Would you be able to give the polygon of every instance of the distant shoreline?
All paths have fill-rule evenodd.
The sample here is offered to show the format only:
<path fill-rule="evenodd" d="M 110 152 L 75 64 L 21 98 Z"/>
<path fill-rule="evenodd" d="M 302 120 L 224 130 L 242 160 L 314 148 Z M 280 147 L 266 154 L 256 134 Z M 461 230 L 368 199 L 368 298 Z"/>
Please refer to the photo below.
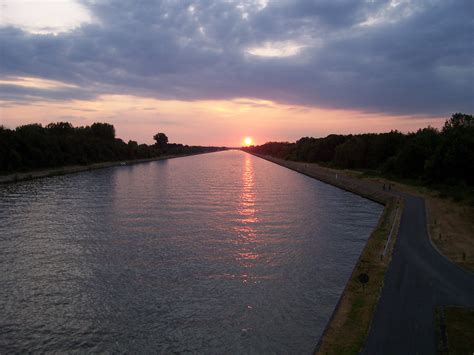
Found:
<path fill-rule="evenodd" d="M 138 159 L 96 163 L 87 165 L 79 165 L 67 166 L 52 168 L 23 172 L 12 173 L 4 175 L 0 175 L 0 184 L 5 184 L 31 180 L 76 173 L 95 170 L 124 165 L 131 165 L 149 162 L 190 156 L 216 152 L 214 151 L 210 152 L 202 152 L 186 154 L 163 155 L 158 157 Z"/>

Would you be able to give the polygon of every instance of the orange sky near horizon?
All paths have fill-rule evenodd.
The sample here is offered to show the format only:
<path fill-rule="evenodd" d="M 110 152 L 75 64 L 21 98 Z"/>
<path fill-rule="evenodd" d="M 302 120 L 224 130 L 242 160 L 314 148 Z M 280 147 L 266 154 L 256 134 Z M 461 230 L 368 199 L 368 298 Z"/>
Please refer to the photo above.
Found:
<path fill-rule="evenodd" d="M 411 116 L 400 116 L 377 113 L 368 113 L 351 110 L 324 109 L 306 106 L 288 105 L 266 100 L 247 98 L 241 98 L 230 100 L 205 100 L 193 101 L 163 100 L 123 95 L 105 95 L 94 101 L 33 102 L 28 104 L 10 103 L 3 103 L 0 115 L 0 124 L 8 128 L 30 123 L 40 123 L 45 125 L 51 122 L 65 121 L 70 122 L 75 126 L 89 125 L 95 122 L 107 122 L 115 126 L 118 137 L 126 141 L 131 139 L 143 143 L 153 143 L 152 136 L 157 132 L 165 132 L 172 142 L 194 145 L 241 146 L 245 137 L 252 137 L 254 144 L 262 144 L 268 141 L 294 141 L 304 136 L 323 137 L 333 133 L 338 134 L 377 132 L 384 132 L 396 129 L 405 132 L 412 131 L 428 126 L 441 127 L 447 117 Z"/>
<path fill-rule="evenodd" d="M 472 63 L 466 60 L 473 50 L 465 39 L 471 33 L 468 3 L 427 2 L 413 3 L 409 1 L 355 2 L 351 7 L 343 2 L 285 1 L 250 0 L 193 2 L 164 2 L 159 6 L 153 3 L 128 1 L 118 6 L 113 2 L 66 0 L 56 1 L 34 0 L 3 0 L 0 27 L 2 38 L 0 89 L 0 124 L 11 129 L 23 124 L 67 121 L 77 127 L 105 121 L 115 126 L 117 138 L 152 144 L 154 134 L 164 131 L 172 142 L 194 145 L 243 146 L 245 137 L 251 137 L 256 145 L 271 141 L 294 141 L 305 136 L 324 137 L 330 134 L 352 134 L 398 130 L 406 133 L 429 126 L 440 128 L 453 112 L 472 112 Z M 440 46 L 446 50 L 432 51 Z"/>

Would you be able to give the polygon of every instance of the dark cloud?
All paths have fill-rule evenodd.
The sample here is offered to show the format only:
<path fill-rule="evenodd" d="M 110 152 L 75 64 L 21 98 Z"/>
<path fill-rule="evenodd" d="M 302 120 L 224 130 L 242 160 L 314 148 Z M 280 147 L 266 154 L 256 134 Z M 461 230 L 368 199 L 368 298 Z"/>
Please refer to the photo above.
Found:
<path fill-rule="evenodd" d="M 69 88 L 47 89 L 32 87 L 28 87 L 9 84 L 0 84 L 0 91 L 2 100 L 21 102 L 25 103 L 38 100 L 47 101 L 51 101 L 80 100 L 91 100 L 97 96 L 85 89 L 75 88 Z"/>
<path fill-rule="evenodd" d="M 407 1 L 396 1 L 298 0 L 270 1 L 263 9 L 259 1 L 140 1 L 105 1 L 83 0 L 84 4 L 98 21 L 58 35 L 34 35 L 9 26 L 0 29 L 1 76 L 32 76 L 74 84 L 79 87 L 48 90 L 3 86 L 1 92 L 4 99 L 22 101 L 46 98 L 51 100 L 90 99 L 102 94 L 129 94 L 166 99 L 226 99 L 238 97 L 252 97 L 288 103 L 333 108 L 346 108 L 393 113 L 426 114 L 445 114 L 455 111 L 474 112 L 474 45 L 472 40 L 474 4 L 471 0 Z M 272 44 L 280 46 L 284 43 L 304 46 L 298 54 L 285 57 L 262 57 L 248 54 L 248 48 Z"/>

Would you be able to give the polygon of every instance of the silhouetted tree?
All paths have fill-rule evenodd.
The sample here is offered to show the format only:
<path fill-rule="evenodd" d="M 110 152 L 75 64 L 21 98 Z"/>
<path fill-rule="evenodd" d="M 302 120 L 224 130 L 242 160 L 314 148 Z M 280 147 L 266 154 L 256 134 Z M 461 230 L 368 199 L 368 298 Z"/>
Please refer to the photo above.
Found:
<path fill-rule="evenodd" d="M 348 140 L 341 145 L 337 146 L 334 161 L 334 163 L 338 166 L 346 168 L 366 168 L 367 153 L 368 149 L 367 137 L 361 136 L 353 136 Z"/>
<path fill-rule="evenodd" d="M 470 185 L 474 185 L 474 116 L 460 113 L 456 113 L 445 124 L 441 132 L 441 138 L 435 153 L 430 160 L 428 165 L 431 170 L 430 173 L 434 176 L 436 180 L 451 183 L 462 182 Z"/>
<path fill-rule="evenodd" d="M 156 142 L 156 145 L 160 148 L 164 148 L 167 146 L 168 142 L 168 137 L 163 133 L 158 133 L 154 135 L 153 138 Z"/>
<path fill-rule="evenodd" d="M 253 152 L 296 161 L 316 162 L 344 168 L 367 169 L 396 177 L 416 179 L 433 184 L 448 184 L 452 186 L 463 185 L 474 186 L 474 116 L 465 114 L 457 113 L 447 120 L 441 131 L 431 127 L 424 128 L 413 133 L 405 134 L 395 131 L 378 134 L 340 135 L 330 135 L 324 138 L 303 137 L 294 143 L 282 142 L 270 142 L 259 146 L 244 148 Z"/>
<path fill-rule="evenodd" d="M 74 127 L 69 123 L 65 122 L 49 123 L 45 128 L 39 124 L 31 124 L 20 126 L 13 130 L 0 126 L 0 173 L 68 165 L 87 164 L 98 162 L 157 157 L 165 151 L 156 145 L 139 144 L 134 141 L 125 142 L 115 137 L 115 130 L 112 125 L 105 123 L 95 123 L 90 126 L 80 127 Z M 159 142 L 166 147 L 167 154 L 188 154 L 219 150 L 217 147 L 190 147 L 179 144 L 167 144 L 167 136 L 163 133 L 159 133 Z"/>
<path fill-rule="evenodd" d="M 106 123 L 95 123 L 91 125 L 90 129 L 93 135 L 98 138 L 111 141 L 115 139 L 115 130 L 114 126 Z"/>

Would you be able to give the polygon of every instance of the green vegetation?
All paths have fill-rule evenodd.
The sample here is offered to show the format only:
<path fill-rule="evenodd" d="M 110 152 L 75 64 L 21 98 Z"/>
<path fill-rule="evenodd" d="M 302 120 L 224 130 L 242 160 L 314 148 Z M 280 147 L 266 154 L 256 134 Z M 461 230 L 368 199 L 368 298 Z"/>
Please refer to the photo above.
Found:
<path fill-rule="evenodd" d="M 50 123 L 44 127 L 39 124 L 31 124 L 20 126 L 13 130 L 0 126 L 0 173 L 4 174 L 14 172 L 75 165 L 86 165 L 109 161 L 144 159 L 159 157 L 165 155 L 180 155 L 201 153 L 219 150 L 224 148 L 210 147 L 190 146 L 172 143 L 168 143 L 168 137 L 163 133 L 157 133 L 154 137 L 157 143 L 153 145 L 139 144 L 134 141 L 125 142 L 115 136 L 115 126 L 105 123 L 95 123 L 90 126 L 80 127 L 73 127 L 69 122 Z"/>
<path fill-rule="evenodd" d="M 371 320 L 381 292 L 385 273 L 391 259 L 391 252 L 395 243 L 399 224 L 403 208 L 403 201 L 395 197 L 381 188 L 382 184 L 358 178 L 349 172 L 332 169 L 318 165 L 291 161 L 253 153 L 265 159 L 338 187 L 347 190 L 383 204 L 385 207 L 377 226 L 370 236 L 353 271 L 332 317 L 316 349 L 316 354 L 358 354 L 364 345 L 370 326 Z M 359 277 L 363 273 L 369 277 L 368 283 L 362 284 Z M 388 237 L 393 226 L 393 235 L 388 245 Z M 385 255 L 383 255 L 386 245 L 387 249 Z"/>
<path fill-rule="evenodd" d="M 320 342 L 317 354 L 358 354 L 362 349 L 366 340 L 375 308 L 378 302 L 383 283 L 385 273 L 390 260 L 389 254 L 386 259 L 380 257 L 387 241 L 387 237 L 394 222 L 398 230 L 399 216 L 396 215 L 396 208 L 402 208 L 399 201 L 392 199 L 387 202 L 378 226 L 371 235 L 347 284 L 337 309 Z M 363 286 L 357 277 L 363 273 L 369 275 L 370 279 L 368 283 Z M 391 240 L 390 249 L 396 240 Z"/>
<path fill-rule="evenodd" d="M 270 142 L 260 146 L 250 147 L 243 149 L 256 153 L 276 157 L 287 160 L 306 162 L 313 162 L 332 167 L 346 169 L 356 169 L 394 179 L 407 181 L 431 186 L 446 195 L 458 199 L 466 199 L 474 205 L 474 116 L 456 112 L 447 122 L 441 130 L 429 127 L 407 134 L 396 131 L 386 133 L 374 134 L 344 135 L 330 135 L 324 138 L 316 138 L 304 137 L 294 143 L 282 142 Z"/>
<path fill-rule="evenodd" d="M 474 350 L 474 309 L 452 306 L 447 307 L 438 307 L 435 312 L 436 330 L 438 350 L 437 354 L 472 354 Z"/>
<path fill-rule="evenodd" d="M 398 230 L 399 218 L 396 214 L 396 209 L 400 202 L 392 199 L 386 205 L 378 226 L 371 235 L 347 284 L 339 306 L 321 341 L 321 345 L 317 354 L 358 354 L 362 349 L 367 338 L 374 311 L 379 299 L 383 284 L 384 276 L 390 260 L 390 255 L 385 258 L 380 257 L 384 249 L 391 226 L 394 222 Z M 366 285 L 362 285 L 357 277 L 363 273 L 369 275 L 370 279 Z M 394 240 L 390 244 L 390 249 L 393 248 Z"/>

